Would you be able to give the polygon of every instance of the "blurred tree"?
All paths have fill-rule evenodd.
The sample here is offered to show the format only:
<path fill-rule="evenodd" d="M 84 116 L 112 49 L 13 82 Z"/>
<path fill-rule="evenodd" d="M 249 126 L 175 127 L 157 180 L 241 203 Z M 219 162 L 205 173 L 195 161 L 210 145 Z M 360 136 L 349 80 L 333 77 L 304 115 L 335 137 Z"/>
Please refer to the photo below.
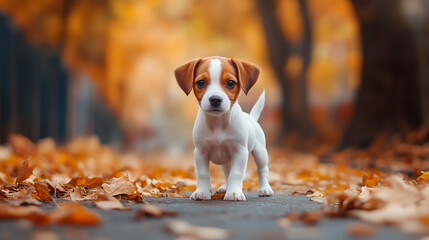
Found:
<path fill-rule="evenodd" d="M 429 2 L 424 0 L 405 1 L 401 0 L 381 0 L 377 1 L 365 0 L 352 0 L 360 25 L 363 56 L 362 81 L 357 94 L 355 114 L 343 137 L 341 148 L 350 145 L 361 147 L 368 146 L 376 134 L 382 132 L 390 134 L 417 128 L 424 126 L 429 127 L 429 95 L 427 91 L 429 87 L 429 49 L 427 43 L 429 36 Z"/>
<path fill-rule="evenodd" d="M 258 8 L 261 16 L 266 38 L 269 58 L 274 72 L 281 88 L 282 96 L 282 129 L 278 140 L 283 140 L 284 136 L 289 133 L 298 133 L 308 137 L 312 129 L 309 117 L 309 110 L 307 94 L 307 72 L 311 61 L 312 43 L 312 37 L 311 24 L 308 5 L 306 0 L 297 0 L 302 20 L 302 24 L 303 34 L 297 39 L 292 39 L 288 38 L 282 28 L 281 23 L 282 19 L 277 15 L 281 1 L 269 0 L 257 0 Z"/>
<path fill-rule="evenodd" d="M 20 133 L 35 141 L 41 138 L 50 137 L 61 143 L 65 142 L 67 138 L 85 134 L 97 134 L 102 142 L 114 142 L 121 133 L 117 119 L 103 102 L 99 100 L 95 89 L 81 84 L 75 76 L 70 82 L 70 75 L 77 75 L 81 76 L 85 74 L 74 74 L 70 67 L 65 65 L 60 54 L 65 47 L 65 52 L 75 46 L 76 52 L 67 56 L 71 58 L 77 55 L 88 62 L 85 66 L 94 69 L 103 64 L 100 48 L 104 48 L 99 34 L 88 34 L 93 29 L 104 27 L 103 22 L 90 21 L 82 26 L 76 26 L 79 22 L 76 18 L 76 3 L 85 6 L 80 8 L 85 14 L 80 15 L 96 17 L 101 14 L 93 14 L 87 9 L 106 9 L 106 1 L 98 0 L 90 3 L 80 0 L 48 0 L 36 3 L 32 1 L 19 2 L 7 0 L 0 0 L 0 37 L 0 101 L 0 143 L 6 143 L 10 133 Z M 96 47 L 86 44 L 96 42 Z M 74 44 L 70 43 L 70 38 L 76 40 Z M 93 26 L 94 22 L 98 23 L 97 27 Z M 80 37 L 76 38 L 77 31 Z M 93 73 L 88 69 L 89 74 Z"/>
<path fill-rule="evenodd" d="M 99 111 L 92 111 L 92 103 L 70 110 L 74 106 L 80 106 L 83 100 L 93 101 L 94 92 L 89 93 L 80 89 L 88 86 L 82 83 L 90 78 L 93 91 L 98 91 L 122 127 L 127 139 L 145 144 L 154 139 L 169 147 L 176 141 L 172 136 L 182 139 L 190 134 L 188 128 L 194 120 L 198 107 L 193 98 L 186 98 L 176 85 L 172 73 L 175 67 L 185 61 L 200 56 L 220 55 L 246 59 L 259 65 L 264 71 L 252 92 L 257 93 L 263 89 L 267 89 L 267 105 L 263 124 L 270 142 L 274 142 L 284 121 L 281 136 L 291 132 L 308 133 L 312 130 L 337 136 L 335 128 L 348 121 L 352 107 L 340 108 L 344 102 L 349 103 L 356 88 L 359 76 L 361 57 L 356 18 L 350 0 L 288 0 L 264 1 L 194 0 L 175 1 L 101 0 L 19 0 L 0 0 L 0 10 L 25 37 L 32 46 L 46 46 L 62 56 L 60 60 L 69 72 L 68 120 L 75 119 L 67 134 L 94 129 L 93 125 L 100 126 L 98 121 L 87 120 L 85 116 L 106 112 L 103 105 Z M 250 109 L 256 99 L 256 93 L 239 100 L 245 110 Z M 341 122 L 335 121 L 336 117 L 331 114 L 333 108 L 340 109 Z M 177 117 L 181 118 L 184 127 L 178 127 Z M 279 109 L 278 102 L 282 102 L 283 110 Z M 262 25 L 258 15 L 264 16 Z M 279 81 L 273 80 L 274 71 Z M 111 119 L 106 116 L 95 119 Z"/>

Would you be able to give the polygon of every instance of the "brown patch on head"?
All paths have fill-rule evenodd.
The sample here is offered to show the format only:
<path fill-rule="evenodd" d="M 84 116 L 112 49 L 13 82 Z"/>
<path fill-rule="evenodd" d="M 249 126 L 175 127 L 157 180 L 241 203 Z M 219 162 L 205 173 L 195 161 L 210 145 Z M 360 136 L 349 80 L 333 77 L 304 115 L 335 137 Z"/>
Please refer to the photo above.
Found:
<path fill-rule="evenodd" d="M 250 89 L 256 82 L 260 73 L 260 68 L 256 65 L 252 63 L 243 60 L 231 58 L 232 61 L 236 67 L 240 84 L 246 95 Z"/>
<path fill-rule="evenodd" d="M 210 62 L 211 58 L 205 58 L 200 61 L 200 63 L 196 69 L 195 78 L 194 80 L 193 78 L 193 85 L 194 93 L 199 103 L 202 99 L 206 90 L 210 83 L 210 77 L 209 70 Z M 205 82 L 205 86 L 204 88 L 200 88 L 196 86 L 196 82 L 200 80 L 204 80 Z"/>
<path fill-rule="evenodd" d="M 209 69 L 211 60 L 218 58 L 221 62 L 222 71 L 220 75 L 220 85 L 221 87 L 227 95 L 232 105 L 236 102 L 239 96 L 241 87 L 246 94 L 255 83 L 259 75 L 260 71 L 259 67 L 251 63 L 241 60 L 222 57 L 207 57 L 209 58 L 196 59 L 185 64 L 177 68 L 175 72 L 175 76 L 180 86 L 184 91 L 188 95 L 193 88 L 196 98 L 200 103 L 208 87 L 211 83 Z M 198 87 L 197 82 L 202 79 L 205 83 L 203 87 Z M 227 84 L 231 81 L 236 84 Z"/>
<path fill-rule="evenodd" d="M 232 105 L 236 102 L 240 94 L 240 82 L 239 82 L 236 69 L 231 60 L 232 59 L 221 59 L 222 72 L 221 75 L 220 83 L 222 88 L 225 92 L 230 100 Z M 230 88 L 226 87 L 228 86 L 228 81 L 232 81 L 236 83 L 234 87 Z"/>
<path fill-rule="evenodd" d="M 200 62 L 202 60 L 200 59 L 195 59 L 193 60 L 188 62 L 180 66 L 175 69 L 175 77 L 178 83 L 181 88 L 188 96 L 190 92 L 191 92 L 195 75 L 195 70 Z"/>
<path fill-rule="evenodd" d="M 220 57 L 208 57 L 210 58 L 205 58 L 201 60 L 195 72 L 195 78 L 193 84 L 194 93 L 198 101 L 201 102 L 202 99 L 207 88 L 211 82 L 209 69 L 211 61 L 212 60 L 217 58 L 221 61 L 221 65 L 222 71 L 220 75 L 220 85 L 228 97 L 231 102 L 231 105 L 235 103 L 239 97 L 240 91 L 240 85 L 238 79 L 236 67 L 230 58 Z M 205 88 L 199 88 L 196 81 L 203 80 L 205 81 Z M 233 81 L 237 84 L 234 87 L 230 88 L 227 87 L 227 83 L 229 80 Z"/>

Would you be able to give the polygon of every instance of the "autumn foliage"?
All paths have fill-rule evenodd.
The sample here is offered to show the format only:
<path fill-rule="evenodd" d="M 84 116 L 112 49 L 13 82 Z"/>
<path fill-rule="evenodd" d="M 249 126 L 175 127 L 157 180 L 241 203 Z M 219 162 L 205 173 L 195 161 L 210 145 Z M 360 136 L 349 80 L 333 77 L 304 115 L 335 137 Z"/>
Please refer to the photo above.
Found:
<path fill-rule="evenodd" d="M 262 24 L 255 1 L 186 1 L 125 1 L 119 0 L 107 1 L 99 0 L 93 1 L 45 0 L 41 2 L 0 0 L 0 9 L 27 38 L 34 46 L 47 46 L 60 52 L 67 68 L 77 75 L 89 76 L 109 106 L 120 120 L 121 125 L 126 127 L 126 131 L 137 132 L 152 123 L 151 115 L 161 110 L 164 117 L 175 116 L 190 122 L 195 118 L 196 106 L 194 99 L 185 97 L 174 84 L 173 69 L 184 62 L 197 57 L 216 55 L 246 59 L 259 65 L 263 70 L 260 79 L 252 92 L 258 93 L 266 88 L 271 128 L 267 132 L 275 135 L 279 121 L 278 108 L 281 101 L 278 95 L 278 84 L 267 58 L 267 47 Z M 322 131 L 333 128 L 327 108 L 335 108 L 336 116 L 343 125 L 350 116 L 352 110 L 349 103 L 358 84 L 361 59 L 358 25 L 351 3 L 346 0 L 334 0 L 324 1 L 310 0 L 309 4 L 314 42 L 311 65 L 308 70 L 309 93 L 312 121 L 317 128 L 329 128 Z M 303 34 L 302 22 L 298 9 L 297 1 L 293 0 L 280 1 L 275 13 L 280 22 L 283 35 L 292 42 L 296 42 Z M 294 76 L 302 68 L 303 62 L 301 56 L 292 56 L 281 69 Z M 249 107 L 255 101 L 258 94 L 250 94 L 248 99 L 243 99 L 242 106 Z"/>
<path fill-rule="evenodd" d="M 256 63 L 264 70 L 253 92 L 267 89 L 266 124 L 263 124 L 270 141 L 278 129 L 280 115 L 278 111 L 279 100 L 278 87 L 267 59 L 266 41 L 254 1 L 188 1 L 49 0 L 37 1 L 0 0 L 0 9 L 26 37 L 30 43 L 60 52 L 64 62 L 73 74 L 89 76 L 126 131 L 136 133 L 158 120 L 181 116 L 186 121 L 167 121 L 162 127 L 171 142 L 185 142 L 176 131 L 190 132 L 189 125 L 194 119 L 198 105 L 193 98 L 185 98 L 173 79 L 173 70 L 177 65 L 199 56 L 218 55 L 240 57 Z M 134 215 L 136 220 L 157 217 L 178 215 L 147 203 L 144 198 L 159 197 L 186 198 L 197 187 L 191 153 L 180 156 L 163 152 L 140 155 L 118 153 L 113 147 L 101 144 L 97 137 L 74 138 L 62 147 L 49 138 L 33 143 L 24 136 L 11 134 L 7 144 L 0 146 L 0 220 L 25 219 L 36 225 L 66 224 L 91 226 L 104 223 L 102 217 L 88 207 L 89 203 L 98 210 L 131 211 L 133 204 L 140 204 Z M 391 136 L 377 136 L 369 148 L 360 150 L 348 149 L 338 153 L 330 153 L 322 142 L 310 138 L 306 145 L 309 154 L 270 147 L 270 183 L 277 194 L 304 195 L 324 207 L 316 212 L 290 213 L 278 219 L 279 225 L 288 229 L 295 220 L 314 226 L 324 217 L 357 217 L 371 224 L 392 224 L 410 233 L 427 233 L 429 228 L 429 160 L 428 130 L 420 129 L 406 134 Z M 312 60 L 307 72 L 309 109 L 312 124 L 328 137 L 329 144 L 339 139 L 337 126 L 346 124 L 353 111 L 351 100 L 357 87 L 362 60 L 358 21 L 354 15 L 352 3 L 345 0 L 308 0 L 313 40 L 311 56 Z M 299 14 L 298 0 L 277 1 L 274 14 L 279 22 L 282 35 L 295 45 L 303 35 L 303 23 Z M 180 220 L 167 223 L 164 229 L 182 237 L 197 238 L 209 232 L 215 236 L 232 237 L 232 231 L 195 226 Z M 292 76 L 299 74 L 304 64 L 302 56 L 292 54 L 280 68 L 282 73 Z M 255 165 L 250 161 L 243 187 L 247 191 L 257 190 L 258 183 Z M 368 236 L 376 231 L 373 225 L 349 225 L 348 231 L 353 235 Z M 214 190 L 223 184 L 223 173 L 215 166 L 210 168 Z M 253 104 L 251 93 L 241 104 L 245 108 Z M 213 194 L 212 201 L 222 201 L 224 194 Z M 41 209 L 47 205 L 56 207 L 49 211 Z"/>
<path fill-rule="evenodd" d="M 140 203 L 143 207 L 134 214 L 136 219 L 165 216 L 176 216 L 177 214 L 146 203 L 143 198 L 152 197 L 188 197 L 190 192 L 194 190 L 196 183 L 191 154 L 182 158 L 157 155 L 141 157 L 128 154 L 122 155 L 102 144 L 94 137 L 74 139 L 65 146 L 56 146 L 52 140 L 45 139 L 33 144 L 21 135 L 13 135 L 9 145 L 0 147 L 0 198 L 2 205 L 0 212 L 0 219 L 27 219 L 37 225 L 63 224 L 94 225 L 102 223 L 102 218 L 79 202 L 92 202 L 100 210 L 130 210 L 129 204 Z M 348 150 L 331 156 L 333 162 L 322 163 L 317 155 L 288 152 L 278 149 L 270 149 L 271 171 L 270 181 L 277 194 L 306 195 L 313 201 L 323 203 L 324 207 L 320 211 L 286 215 L 284 219 L 298 220 L 308 224 L 317 224 L 322 217 L 344 217 L 355 216 L 367 221 L 377 223 L 392 223 L 409 232 L 424 232 L 428 225 L 429 210 L 423 202 L 429 201 L 428 188 L 428 163 L 420 158 L 428 157 L 427 145 L 416 144 L 411 133 L 403 138 L 397 137 L 391 141 L 377 142 L 368 150 Z M 257 190 L 256 168 L 251 161 L 243 186 L 245 190 Z M 213 188 L 223 184 L 223 176 L 218 168 L 211 168 Z M 57 209 L 47 212 L 38 207 L 47 202 L 52 202 L 57 205 Z M 361 233 L 358 226 L 350 226 L 350 231 L 357 235 L 370 233 L 374 230 L 363 228 Z M 398 174 L 398 170 L 387 167 L 401 167 L 402 171 L 409 171 L 410 175 Z M 223 200 L 223 194 L 214 194 L 212 200 L 219 201 Z M 408 156 L 409 162 L 401 161 L 404 155 Z M 286 224 L 285 220 L 279 219 L 279 225 Z M 170 231 L 174 231 L 176 222 L 172 225 Z M 419 172 L 418 176 L 413 176 L 414 172 Z M 404 223 L 412 223 L 413 228 Z M 392 157 L 387 162 L 387 156 Z"/>

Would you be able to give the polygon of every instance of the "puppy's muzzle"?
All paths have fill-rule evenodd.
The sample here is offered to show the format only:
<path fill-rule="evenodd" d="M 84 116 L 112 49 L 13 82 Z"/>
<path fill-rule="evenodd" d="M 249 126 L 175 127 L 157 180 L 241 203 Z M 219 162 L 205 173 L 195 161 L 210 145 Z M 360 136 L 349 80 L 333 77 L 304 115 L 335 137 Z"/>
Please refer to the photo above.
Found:
<path fill-rule="evenodd" d="M 212 107 L 217 107 L 221 105 L 223 99 L 221 97 L 214 95 L 216 96 L 211 96 L 209 99 L 209 101 Z"/>

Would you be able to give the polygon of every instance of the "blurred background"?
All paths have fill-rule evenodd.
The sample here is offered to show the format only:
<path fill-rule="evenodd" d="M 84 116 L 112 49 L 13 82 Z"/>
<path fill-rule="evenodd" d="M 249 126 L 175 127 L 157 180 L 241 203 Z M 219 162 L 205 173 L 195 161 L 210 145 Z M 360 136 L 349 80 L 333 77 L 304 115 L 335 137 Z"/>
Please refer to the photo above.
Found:
<path fill-rule="evenodd" d="M 60 144 L 79 136 L 96 135 L 102 142 L 120 149 L 140 152 L 167 151 L 174 154 L 187 151 L 192 148 L 191 129 L 198 110 L 198 103 L 192 95 L 188 97 L 179 89 L 172 72 L 179 65 L 193 58 L 216 55 L 241 58 L 259 65 L 263 71 L 257 83 L 247 96 L 242 94 L 239 101 L 244 110 L 249 111 L 262 91 L 266 90 L 266 106 L 260 121 L 266 132 L 269 145 L 322 153 L 350 146 L 363 147 L 369 146 L 378 133 L 390 134 L 422 128 L 429 126 L 429 18 L 429 1 L 421 0 L 255 0 L 219 1 L 199 0 L 91 0 L 0 0 L 0 144 L 7 143 L 10 133 L 19 133 L 33 141 L 50 136 Z"/>

